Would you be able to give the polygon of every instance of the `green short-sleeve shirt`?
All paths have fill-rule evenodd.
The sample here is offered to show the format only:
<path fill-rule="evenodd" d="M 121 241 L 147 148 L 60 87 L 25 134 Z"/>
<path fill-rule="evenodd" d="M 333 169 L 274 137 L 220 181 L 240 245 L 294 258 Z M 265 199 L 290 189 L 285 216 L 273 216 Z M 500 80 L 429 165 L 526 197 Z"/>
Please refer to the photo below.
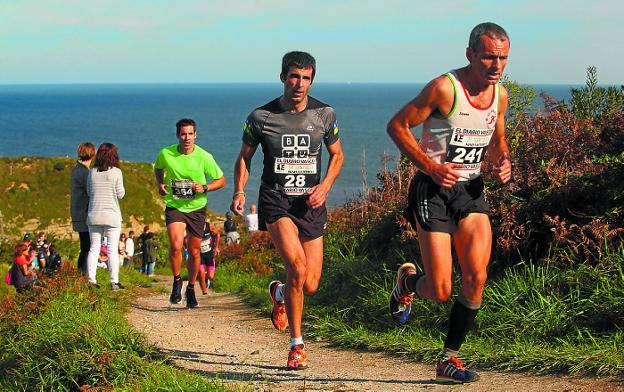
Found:
<path fill-rule="evenodd" d="M 207 202 L 207 196 L 203 193 L 199 193 L 195 194 L 190 188 L 192 182 L 196 182 L 200 184 L 207 184 L 207 179 L 214 180 L 218 179 L 223 176 L 223 172 L 218 165 L 212 155 L 200 147 L 195 145 L 193 152 L 190 154 L 181 154 L 178 150 L 178 144 L 174 144 L 162 149 L 159 153 L 154 164 L 155 168 L 164 170 L 164 181 L 166 185 L 168 194 L 164 196 L 164 201 L 166 206 L 174 208 L 182 212 L 186 213 L 198 210 L 204 207 Z"/>

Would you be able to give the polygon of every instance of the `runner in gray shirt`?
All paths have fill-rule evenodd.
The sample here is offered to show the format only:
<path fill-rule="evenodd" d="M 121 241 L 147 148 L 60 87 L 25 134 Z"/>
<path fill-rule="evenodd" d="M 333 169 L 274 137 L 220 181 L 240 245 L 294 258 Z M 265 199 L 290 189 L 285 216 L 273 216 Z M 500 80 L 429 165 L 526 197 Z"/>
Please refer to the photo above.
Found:
<path fill-rule="evenodd" d="M 268 230 L 286 268 L 286 282 L 274 281 L 268 286 L 273 303 L 272 321 L 277 330 L 284 331 L 289 324 L 291 338 L 287 366 L 291 369 L 305 368 L 307 364 L 301 329 L 304 295 L 313 295 L 317 290 L 321 275 L 323 256 L 323 237 L 327 222 L 326 198 L 342 167 L 343 156 L 335 114 L 330 106 L 307 96 L 315 75 L 316 66 L 314 58 L 306 52 L 290 52 L 283 57 L 280 78 L 284 86 L 284 95 L 253 111 L 248 117 L 244 127 L 242 148 L 235 165 L 234 181 L 235 187 L 231 210 L 241 216 L 244 212 L 245 195 L 244 188 L 248 179 L 251 160 L 260 143 L 264 154 L 264 166 L 258 204 L 259 230 Z M 329 161 L 325 177 L 321 181 L 321 146 L 324 142 L 329 154 Z"/>

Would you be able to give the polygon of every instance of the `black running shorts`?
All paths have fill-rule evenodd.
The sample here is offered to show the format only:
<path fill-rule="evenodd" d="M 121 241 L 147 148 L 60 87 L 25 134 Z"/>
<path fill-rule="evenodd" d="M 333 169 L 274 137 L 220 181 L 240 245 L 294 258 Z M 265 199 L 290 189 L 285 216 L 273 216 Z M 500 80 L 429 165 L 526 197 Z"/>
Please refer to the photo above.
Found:
<path fill-rule="evenodd" d="M 194 237 L 203 238 L 205 223 L 205 207 L 198 210 L 187 213 L 183 213 L 176 209 L 171 207 L 166 207 L 165 211 L 166 225 L 176 222 L 180 222 L 185 223 L 187 233 Z"/>
<path fill-rule="evenodd" d="M 287 197 L 277 190 L 270 189 L 269 187 L 262 185 L 260 189 L 258 207 L 259 230 L 267 231 L 266 225 L 274 222 L 283 217 L 289 217 L 297 227 L 299 231 L 299 236 L 309 239 L 314 239 L 325 235 L 327 219 L 327 210 L 325 204 L 318 208 L 314 209 L 307 205 L 307 197 Z"/>
<path fill-rule="evenodd" d="M 418 172 L 411 181 L 408 196 L 408 206 L 402 213 L 416 231 L 416 221 L 427 232 L 442 232 L 452 234 L 457 231 L 459 221 L 471 213 L 483 213 L 489 216 L 490 208 L 485 198 L 483 178 L 480 176 L 469 181 L 458 182 L 451 188 L 444 188 L 438 185 L 426 174 Z"/>
<path fill-rule="evenodd" d="M 201 261 L 201 265 L 202 264 L 208 267 L 215 266 L 216 266 L 215 258 L 214 253 L 214 249 L 210 251 L 205 253 L 201 253 L 200 257 Z"/>

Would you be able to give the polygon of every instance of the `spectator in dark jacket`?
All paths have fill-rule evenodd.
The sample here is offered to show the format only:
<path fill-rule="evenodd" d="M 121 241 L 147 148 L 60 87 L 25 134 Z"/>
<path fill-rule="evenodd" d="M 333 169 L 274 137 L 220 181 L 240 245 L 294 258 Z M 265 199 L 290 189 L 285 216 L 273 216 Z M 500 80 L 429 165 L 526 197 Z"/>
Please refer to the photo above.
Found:
<path fill-rule="evenodd" d="M 236 223 L 233 219 L 233 214 L 229 210 L 226 214 L 226 220 L 224 223 L 224 230 L 226 235 L 226 239 L 225 241 L 227 245 L 236 244 L 240 243 L 240 236 L 237 231 L 237 227 Z"/>
<path fill-rule="evenodd" d="M 147 234 L 146 245 L 146 269 L 145 273 L 149 276 L 154 276 L 154 268 L 156 261 L 156 251 L 158 248 L 158 244 L 154 237 L 154 233 L 150 232 Z"/>
<path fill-rule="evenodd" d="M 70 200 L 72 221 L 72 226 L 74 231 L 78 232 L 80 240 L 80 251 L 77 266 L 79 271 L 87 276 L 87 266 L 86 261 L 90 246 L 90 239 L 88 229 L 86 222 L 88 209 L 89 198 L 87 192 L 87 179 L 91 162 L 95 156 L 96 152 L 96 148 L 92 143 L 84 142 L 79 145 L 77 150 L 78 160 L 72 171 L 70 179 L 70 190 L 71 196 Z"/>

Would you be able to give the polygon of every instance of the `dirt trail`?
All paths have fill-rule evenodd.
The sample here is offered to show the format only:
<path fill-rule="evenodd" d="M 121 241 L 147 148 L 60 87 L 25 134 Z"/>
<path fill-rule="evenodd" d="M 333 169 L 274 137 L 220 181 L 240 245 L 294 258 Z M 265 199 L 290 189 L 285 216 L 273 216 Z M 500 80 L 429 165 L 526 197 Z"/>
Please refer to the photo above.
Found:
<path fill-rule="evenodd" d="M 334 348 L 326 342 L 306 341 L 309 368 L 302 371 L 287 371 L 285 367 L 289 339 L 288 334 L 276 331 L 267 317 L 262 317 L 245 305 L 236 294 L 211 292 L 203 297 L 197 287 L 199 305 L 197 309 L 187 310 L 183 305 L 169 305 L 168 295 L 160 294 L 138 298 L 127 314 L 128 320 L 152 342 L 170 356 L 178 366 L 207 376 L 242 384 L 255 390 L 296 391 L 395 391 L 442 390 L 487 392 L 500 391 L 624 391 L 624 383 L 613 380 L 548 376 L 542 377 L 511 373 L 480 371 L 482 379 L 472 385 L 440 386 L 432 382 L 433 366 L 411 362 L 377 353 Z M 170 278 L 158 283 L 169 285 Z"/>

